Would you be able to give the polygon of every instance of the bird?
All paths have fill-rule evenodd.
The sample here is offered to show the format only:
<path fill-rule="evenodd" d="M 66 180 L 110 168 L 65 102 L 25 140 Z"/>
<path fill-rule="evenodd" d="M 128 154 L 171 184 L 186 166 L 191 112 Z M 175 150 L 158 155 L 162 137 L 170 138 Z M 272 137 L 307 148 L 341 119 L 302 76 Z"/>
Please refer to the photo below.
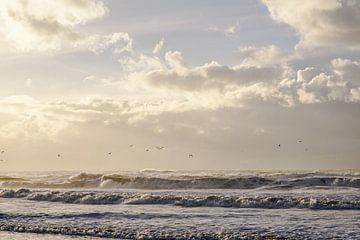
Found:
<path fill-rule="evenodd" d="M 146 149 L 146 152 L 149 152 L 149 149 Z"/>
<path fill-rule="evenodd" d="M 2 162 L 5 160 L 1 159 L 0 160 Z"/>
<path fill-rule="evenodd" d="M 59 154 L 57 154 L 57 157 L 61 157 L 61 155 Z"/>
<path fill-rule="evenodd" d="M 297 141 L 300 143 L 302 143 L 302 140 Z"/>
<path fill-rule="evenodd" d="M 1 153 L 5 153 L 4 149 L 3 151 L 2 149 Z"/>
<path fill-rule="evenodd" d="M 135 144 L 130 144 L 129 147 L 133 147 L 134 145 Z"/>
<path fill-rule="evenodd" d="M 193 154 L 189 154 L 189 156 L 188 154 L 189 158 L 193 157 Z"/>
<path fill-rule="evenodd" d="M 278 147 L 281 147 L 281 144 L 278 144 Z"/>
<path fill-rule="evenodd" d="M 164 149 L 164 146 L 156 146 L 156 149 L 160 150 Z"/>
<path fill-rule="evenodd" d="M 113 152 L 108 152 L 108 155 L 111 155 L 112 153 Z"/>

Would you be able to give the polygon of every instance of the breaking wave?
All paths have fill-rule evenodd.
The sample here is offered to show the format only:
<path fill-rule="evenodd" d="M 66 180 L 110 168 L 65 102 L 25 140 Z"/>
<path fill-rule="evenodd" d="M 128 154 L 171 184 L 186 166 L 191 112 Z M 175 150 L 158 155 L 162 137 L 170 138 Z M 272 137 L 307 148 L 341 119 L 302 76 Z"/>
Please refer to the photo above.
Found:
<path fill-rule="evenodd" d="M 140 205 L 171 205 L 185 207 L 217 207 L 240 208 L 253 208 L 276 209 L 294 208 L 305 209 L 316 209 L 345 210 L 349 209 L 356 210 L 360 210 L 360 199 L 331 198 L 318 196 L 300 196 L 272 195 L 248 196 L 229 195 L 189 194 L 143 193 L 135 192 L 120 192 L 116 193 L 110 192 L 59 191 L 36 191 L 28 189 L 19 189 L 17 190 L 9 189 L 0 191 L 0 198 L 16 198 L 37 201 L 58 202 L 76 204 L 117 204 Z"/>
<path fill-rule="evenodd" d="M 6 222 L 8 223 L 0 222 L 0 231 L 26 233 L 61 235 L 91 237 L 118 239 L 155 239 L 172 240 L 176 239 L 183 240 L 189 239 L 198 240 L 205 240 L 209 239 L 216 240 L 229 239 L 227 240 L 247 239 L 251 240 L 260 239 L 283 239 L 289 239 L 283 236 L 286 234 L 276 234 L 264 231 L 249 230 L 251 229 L 232 231 L 198 231 L 193 229 L 190 231 L 180 229 L 174 230 L 165 230 L 141 229 L 117 228 L 114 226 L 108 226 L 104 227 L 98 226 L 79 226 L 73 227 L 69 226 L 53 225 L 41 223 L 36 224 L 27 222 Z M 303 236 L 293 236 L 291 239 L 303 239 Z"/>
<path fill-rule="evenodd" d="M 132 173 L 112 174 L 90 173 L 80 173 L 68 176 L 68 175 L 55 176 L 50 175 L 40 179 L 28 179 L 25 177 L 0 177 L 0 181 L 3 188 L 44 188 L 51 189 L 56 188 L 61 189 L 92 188 L 145 189 L 255 189 L 259 188 L 274 189 L 287 189 L 317 187 L 341 187 L 360 188 L 360 179 L 358 175 L 341 175 L 313 173 L 289 174 L 225 174 L 221 173 L 211 174 L 203 174 L 183 173 L 170 170 L 163 171 L 150 169 Z"/>

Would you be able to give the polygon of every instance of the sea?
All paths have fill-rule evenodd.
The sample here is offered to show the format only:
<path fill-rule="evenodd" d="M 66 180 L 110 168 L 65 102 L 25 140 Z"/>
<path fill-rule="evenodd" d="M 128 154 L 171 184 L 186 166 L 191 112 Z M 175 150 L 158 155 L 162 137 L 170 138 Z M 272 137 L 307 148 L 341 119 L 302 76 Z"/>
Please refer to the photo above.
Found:
<path fill-rule="evenodd" d="M 182 171 L 146 169 L 139 171 L 89 172 L 0 172 L 0 239 L 60 239 L 194 239 L 355 239 L 360 239 L 360 170 L 324 171 Z"/>

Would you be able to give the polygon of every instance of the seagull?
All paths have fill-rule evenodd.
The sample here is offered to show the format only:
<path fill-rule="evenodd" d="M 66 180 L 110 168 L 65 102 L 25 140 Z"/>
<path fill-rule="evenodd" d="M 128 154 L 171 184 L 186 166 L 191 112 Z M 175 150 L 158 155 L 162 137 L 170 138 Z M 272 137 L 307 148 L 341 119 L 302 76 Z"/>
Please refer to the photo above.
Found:
<path fill-rule="evenodd" d="M 146 152 L 149 152 L 149 149 L 146 149 Z"/>
<path fill-rule="evenodd" d="M 281 144 L 278 144 L 278 147 L 281 147 Z"/>
<path fill-rule="evenodd" d="M 164 149 L 164 146 L 156 146 L 156 149 L 160 150 Z"/>
<path fill-rule="evenodd" d="M 61 157 L 60 153 L 59 155 L 58 153 L 57 157 Z"/>
<path fill-rule="evenodd" d="M 189 158 L 194 156 L 193 155 L 193 154 L 189 154 Z"/>
<path fill-rule="evenodd" d="M 111 155 L 112 153 L 113 152 L 108 152 L 108 155 Z"/>
<path fill-rule="evenodd" d="M 297 141 L 300 143 L 302 143 L 302 140 Z"/>

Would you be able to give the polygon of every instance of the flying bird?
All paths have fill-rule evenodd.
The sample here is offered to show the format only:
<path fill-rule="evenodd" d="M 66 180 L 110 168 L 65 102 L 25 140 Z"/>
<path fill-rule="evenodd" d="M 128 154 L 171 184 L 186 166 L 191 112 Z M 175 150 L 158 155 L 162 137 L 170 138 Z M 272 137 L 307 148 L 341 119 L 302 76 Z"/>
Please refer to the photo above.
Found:
<path fill-rule="evenodd" d="M 189 158 L 193 157 L 193 154 L 189 154 L 189 156 L 188 154 Z"/>
<path fill-rule="evenodd" d="M 297 141 L 300 143 L 302 143 L 302 140 Z"/>
<path fill-rule="evenodd" d="M 129 147 L 133 147 L 134 145 L 135 144 L 131 144 L 130 146 L 129 144 Z"/>
<path fill-rule="evenodd" d="M 62 156 L 60 155 L 59 153 L 57 156 L 58 158 Z"/>
<path fill-rule="evenodd" d="M 164 146 L 156 146 L 156 149 L 160 150 L 164 149 Z"/>
<path fill-rule="evenodd" d="M 281 144 L 278 144 L 278 147 L 281 147 Z"/>
<path fill-rule="evenodd" d="M 113 152 L 108 152 L 108 155 L 111 155 L 112 153 Z"/>
<path fill-rule="evenodd" d="M 146 149 L 146 152 L 149 152 L 149 149 Z"/>

